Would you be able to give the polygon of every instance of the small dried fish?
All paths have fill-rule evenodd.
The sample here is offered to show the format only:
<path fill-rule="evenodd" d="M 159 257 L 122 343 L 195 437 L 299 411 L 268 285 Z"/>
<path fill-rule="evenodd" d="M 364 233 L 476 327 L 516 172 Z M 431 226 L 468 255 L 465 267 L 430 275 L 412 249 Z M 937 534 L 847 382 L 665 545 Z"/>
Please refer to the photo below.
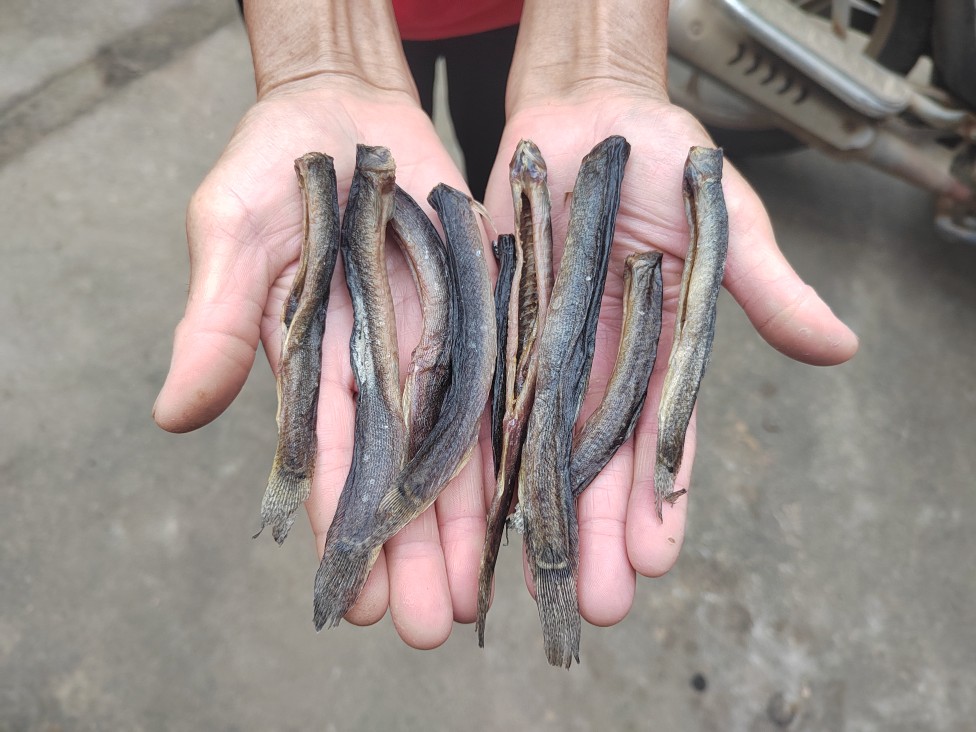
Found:
<path fill-rule="evenodd" d="M 524 521 L 524 543 L 535 586 L 546 654 L 550 664 L 569 667 L 578 656 L 581 624 L 577 600 L 578 540 L 574 494 L 570 468 L 574 426 L 586 390 L 595 344 L 595 336 L 625 164 L 631 148 L 624 138 L 614 135 L 596 146 L 582 161 L 573 195 L 566 246 L 552 293 L 549 311 L 538 345 L 538 376 L 535 399 L 522 452 L 519 479 L 519 499 Z"/>
<path fill-rule="evenodd" d="M 508 302 L 502 303 L 496 291 L 496 303 L 499 323 L 507 316 L 505 327 L 504 355 L 500 353 L 496 383 L 501 380 L 505 393 L 495 392 L 495 423 L 496 489 L 488 515 L 486 536 L 479 575 L 479 600 L 476 627 L 480 646 L 484 645 L 484 634 L 493 574 L 505 524 L 515 492 L 521 452 L 527 424 L 535 393 L 538 365 L 537 341 L 544 325 L 552 286 L 552 245 L 550 204 L 546 167 L 539 150 L 531 141 L 522 140 L 517 147 L 509 170 L 515 211 L 516 234 Z"/>
<path fill-rule="evenodd" d="M 397 186 L 395 190 L 395 206 L 388 232 L 403 252 L 410 267 L 418 290 L 423 320 L 423 329 L 417 345 L 414 350 L 403 390 L 402 405 L 408 432 L 407 459 L 414 455 L 423 437 L 429 433 L 437 418 L 450 377 L 450 349 L 446 347 L 449 333 L 453 333 L 452 287 L 448 274 L 447 253 L 438 233 L 426 215 L 410 195 Z"/>
<path fill-rule="evenodd" d="M 273 537 L 280 545 L 284 541 L 294 521 L 295 512 L 309 496 L 316 456 L 316 423 L 321 367 L 321 348 L 332 277 L 339 247 L 339 212 L 333 158 L 320 153 L 308 153 L 294 162 L 304 202 L 304 236 L 298 269 L 283 309 L 280 359 L 277 383 L 278 395 L 278 442 L 272 470 L 261 508 L 261 530 L 271 524 Z"/>
<path fill-rule="evenodd" d="M 708 365 L 714 333 L 717 300 L 721 287 L 728 246 L 728 217 L 721 185 L 723 155 L 720 149 L 692 147 L 685 165 L 683 189 L 690 232 L 690 240 L 683 271 L 672 346 L 658 413 L 659 426 L 655 475 L 655 500 L 658 517 L 663 520 L 663 502 L 673 503 L 684 491 L 674 492 L 674 482 L 681 463 L 686 433 L 703 375 Z"/>
<path fill-rule="evenodd" d="M 506 398 L 505 388 L 506 382 L 506 350 L 508 327 L 508 307 L 513 285 L 515 262 L 515 236 L 508 234 L 502 234 L 493 243 L 493 249 L 499 269 L 494 292 L 495 317 L 497 341 L 496 362 L 491 394 L 491 409 L 492 443 L 494 466 L 496 474 L 500 466 Z"/>
<path fill-rule="evenodd" d="M 388 149 L 361 145 L 357 147 L 356 167 L 343 220 L 341 246 L 347 283 L 352 298 L 354 321 L 350 344 L 351 362 L 358 391 L 352 463 L 327 538 L 323 557 L 315 579 L 314 620 L 316 629 L 337 624 L 353 605 L 383 544 L 373 541 L 373 531 L 382 498 L 405 462 L 407 437 L 401 402 L 395 320 L 384 255 L 385 233 L 394 208 L 394 163 Z"/>
<path fill-rule="evenodd" d="M 623 320 L 617 358 L 601 404 L 585 423 L 574 443 L 570 469 L 574 496 L 578 497 L 595 478 L 619 448 L 631 435 L 641 413 L 657 353 L 657 346 L 660 334 L 663 293 L 660 252 L 650 252 L 629 256 L 625 262 L 624 279 Z"/>

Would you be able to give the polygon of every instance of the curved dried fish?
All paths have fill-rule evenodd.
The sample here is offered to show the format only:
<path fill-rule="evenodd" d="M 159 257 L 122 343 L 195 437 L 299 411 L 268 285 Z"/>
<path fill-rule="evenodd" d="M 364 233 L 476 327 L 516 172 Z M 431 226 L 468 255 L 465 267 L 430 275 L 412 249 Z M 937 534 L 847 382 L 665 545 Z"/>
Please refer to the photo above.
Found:
<path fill-rule="evenodd" d="M 402 401 L 404 417 L 408 432 L 407 457 L 412 457 L 424 436 L 429 433 L 437 418 L 450 377 L 450 349 L 446 347 L 449 333 L 453 332 L 452 321 L 453 317 L 451 291 L 445 247 L 433 225 L 414 199 L 397 185 L 395 191 L 395 206 L 388 231 L 405 255 L 412 272 L 419 294 L 423 323 L 422 333 L 413 353 L 403 389 Z"/>
<path fill-rule="evenodd" d="M 499 320 L 507 315 L 505 348 L 503 365 L 504 379 L 504 413 L 498 420 L 500 424 L 496 454 L 496 489 L 488 515 L 486 536 L 479 573 L 479 596 L 476 628 L 480 646 L 484 646 L 484 630 L 490 598 L 492 579 L 503 532 L 515 492 L 522 446 L 530 410 L 534 399 L 538 366 L 537 341 L 544 326 L 552 284 L 552 245 L 550 204 L 546 166 L 539 150 L 531 141 L 521 140 L 509 166 L 516 224 L 514 268 L 512 274 L 513 286 Z"/>
<path fill-rule="evenodd" d="M 721 149 L 692 147 L 684 168 L 683 189 L 690 232 L 690 241 L 682 276 L 673 341 L 658 413 L 659 426 L 655 472 L 655 504 L 659 519 L 663 519 L 663 502 L 671 503 L 684 492 L 674 492 L 674 482 L 681 463 L 686 433 L 703 375 L 708 365 L 714 333 L 717 300 L 723 277 L 728 245 L 728 217 L 721 183 L 723 158 Z"/>
<path fill-rule="evenodd" d="M 539 340 L 538 378 L 534 405 L 529 419 L 519 475 L 519 498 L 524 524 L 524 543 L 535 585 L 546 654 L 550 664 L 569 667 L 578 654 L 581 624 L 577 600 L 578 540 L 575 503 L 570 471 L 573 430 L 587 385 L 595 344 L 595 336 L 625 164 L 631 148 L 623 137 L 613 136 L 597 145 L 582 161 L 574 190 L 566 246 L 552 292 L 548 316 Z"/>
<path fill-rule="evenodd" d="M 452 333 L 447 337 L 450 350 L 451 376 L 436 422 L 422 440 L 382 502 L 383 524 L 376 530 L 375 539 L 384 542 L 428 507 L 465 464 L 474 446 L 491 385 L 496 357 L 496 331 L 491 285 L 484 254 L 480 229 L 469 197 L 450 186 L 439 184 L 430 193 L 428 201 L 438 214 L 445 233 L 448 269 L 452 284 L 453 312 Z"/>
<path fill-rule="evenodd" d="M 279 435 L 273 466 L 261 507 L 261 531 L 270 524 L 275 542 L 283 543 L 294 521 L 295 512 L 309 496 L 316 456 L 316 424 L 321 366 L 321 350 L 332 277 L 339 247 L 339 212 L 333 158 L 320 153 L 308 153 L 295 161 L 295 169 L 303 196 L 304 216 L 304 234 L 299 266 L 283 309 L 281 331 L 281 347 L 277 382 L 278 400 L 277 420 Z"/>
<path fill-rule="evenodd" d="M 384 256 L 385 232 L 394 208 L 394 163 L 388 149 L 361 145 L 357 147 L 357 162 L 342 226 L 341 251 L 355 315 L 350 345 L 351 363 L 358 391 L 352 463 L 326 541 L 324 554 L 315 579 L 314 620 L 316 629 L 336 625 L 354 604 L 383 543 L 373 542 L 373 529 L 383 496 L 403 465 L 406 453 L 406 432 L 400 394 L 395 318 Z"/>
<path fill-rule="evenodd" d="M 602 403 L 587 420 L 574 442 L 570 469 L 574 496 L 578 497 L 589 485 L 632 433 L 641 413 L 647 392 L 649 379 L 655 363 L 660 332 L 663 295 L 660 252 L 650 252 L 629 256 L 625 262 L 624 279 L 623 320 L 617 358 Z"/>

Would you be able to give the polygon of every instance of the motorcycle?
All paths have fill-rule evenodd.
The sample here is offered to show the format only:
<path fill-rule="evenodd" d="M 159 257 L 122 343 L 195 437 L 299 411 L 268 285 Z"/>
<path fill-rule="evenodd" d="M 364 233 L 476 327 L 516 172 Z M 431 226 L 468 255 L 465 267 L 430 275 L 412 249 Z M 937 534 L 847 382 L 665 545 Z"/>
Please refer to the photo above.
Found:
<path fill-rule="evenodd" d="M 935 227 L 946 236 L 976 245 L 976 0 L 671 0 L 669 20 L 669 90 L 673 101 L 696 115 L 709 129 L 716 141 L 734 155 L 777 152 L 804 146 L 816 147 L 836 157 L 860 161 L 935 193 L 937 197 Z"/>

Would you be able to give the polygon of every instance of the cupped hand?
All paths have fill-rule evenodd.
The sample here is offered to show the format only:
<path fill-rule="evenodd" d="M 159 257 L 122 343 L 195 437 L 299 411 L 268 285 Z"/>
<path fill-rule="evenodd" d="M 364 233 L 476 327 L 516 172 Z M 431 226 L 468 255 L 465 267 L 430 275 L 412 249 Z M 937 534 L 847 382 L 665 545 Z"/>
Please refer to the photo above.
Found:
<path fill-rule="evenodd" d="M 187 311 L 176 329 L 171 368 L 154 408 L 154 418 L 161 427 L 177 433 L 196 429 L 217 417 L 237 395 L 251 369 L 259 340 L 275 373 L 279 362 L 281 308 L 297 266 L 302 236 L 303 206 L 292 161 L 310 150 L 326 153 L 335 158 L 340 208 L 344 207 L 354 167 L 356 143 L 390 147 L 397 165 L 397 182 L 430 213 L 425 197 L 440 181 L 464 189 L 464 181 L 414 97 L 404 92 L 376 89 L 345 91 L 346 83 L 314 78 L 295 81 L 269 92 L 245 116 L 218 162 L 192 198 L 187 219 L 191 274 Z M 479 557 L 484 535 L 485 512 L 479 450 L 471 461 L 429 510 L 387 543 L 358 601 L 346 618 L 356 624 L 375 623 L 389 610 L 403 641 L 417 648 L 431 648 L 445 641 L 455 619 L 468 622 L 474 618 Z M 312 491 L 306 505 L 320 555 L 352 459 L 355 391 L 349 356 L 352 308 L 339 261 L 333 281 L 323 346 L 323 365 L 318 417 L 318 456 Z M 422 319 L 412 277 L 402 257 L 390 256 L 390 280 L 396 308 L 402 374 L 420 334 Z M 256 476 L 252 494 L 257 518 L 263 476 Z M 268 469 L 275 443 L 269 414 Z"/>
<path fill-rule="evenodd" d="M 657 434 L 657 409 L 670 349 L 688 231 L 681 186 L 684 163 L 691 145 L 714 146 L 700 124 L 686 112 L 653 95 L 640 95 L 629 89 L 573 96 L 572 101 L 538 99 L 510 114 L 484 201 L 499 231 L 513 231 L 513 208 L 507 168 L 519 139 L 530 139 L 539 147 L 547 165 L 553 220 L 554 264 L 558 267 L 568 222 L 570 200 L 580 162 L 593 146 L 610 135 L 623 135 L 633 148 L 627 165 L 597 337 L 597 348 L 579 424 L 598 406 L 614 364 L 621 325 L 624 261 L 630 254 L 654 249 L 663 252 L 664 306 L 662 334 L 646 403 L 634 434 L 581 497 L 578 504 L 580 556 L 578 589 L 581 613 L 591 624 L 608 625 L 621 621 L 633 603 L 636 575 L 660 576 L 675 563 L 683 541 L 687 498 L 666 507 L 662 524 L 654 508 L 653 476 Z M 724 284 L 768 343 L 793 359 L 826 366 L 847 360 L 856 352 L 857 338 L 795 273 L 777 248 L 768 217 L 758 197 L 727 160 L 722 183 L 729 211 L 730 241 Z M 675 490 L 688 489 L 695 448 L 694 418 L 690 427 Z"/>

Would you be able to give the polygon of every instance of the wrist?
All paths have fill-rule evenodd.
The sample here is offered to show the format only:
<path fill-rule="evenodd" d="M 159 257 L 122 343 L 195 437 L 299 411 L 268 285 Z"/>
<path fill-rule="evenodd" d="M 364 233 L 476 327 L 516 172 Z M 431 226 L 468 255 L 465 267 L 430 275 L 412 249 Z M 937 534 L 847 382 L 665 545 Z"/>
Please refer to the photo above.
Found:
<path fill-rule="evenodd" d="M 404 56 L 390 0 L 277 0 L 244 0 L 245 17 L 252 53 L 258 100 L 275 90 L 311 78 L 327 78 L 337 86 L 368 88 L 383 92 L 401 92 L 416 98 L 416 90 Z"/>
<path fill-rule="evenodd" d="M 526 0 L 506 95 L 506 106 L 509 116 L 525 107 L 561 101 L 571 102 L 611 92 L 656 97 L 666 102 L 667 2 L 659 0 Z"/>

